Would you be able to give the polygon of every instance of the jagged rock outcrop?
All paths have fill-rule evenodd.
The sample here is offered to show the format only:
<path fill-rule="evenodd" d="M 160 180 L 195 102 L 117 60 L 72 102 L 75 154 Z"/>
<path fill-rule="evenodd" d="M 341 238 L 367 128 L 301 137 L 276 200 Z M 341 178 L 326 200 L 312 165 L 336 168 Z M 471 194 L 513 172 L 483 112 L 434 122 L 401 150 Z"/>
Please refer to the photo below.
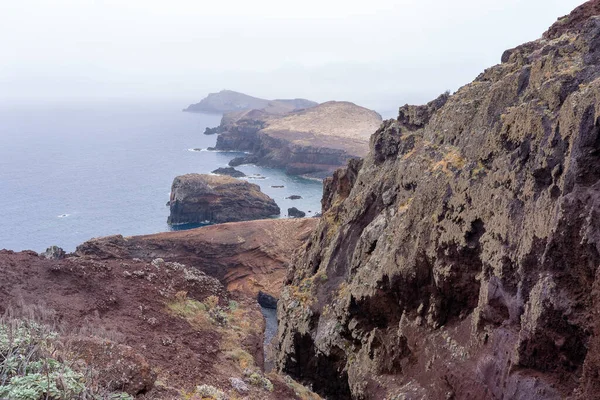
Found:
<path fill-rule="evenodd" d="M 362 157 L 367 154 L 369 137 L 381 124 L 381 116 L 375 112 L 348 102 L 339 102 L 331 101 L 303 110 L 277 115 L 264 110 L 252 110 L 224 115 L 219 130 L 219 134 L 215 149 L 243 151 L 253 154 L 232 160 L 231 166 L 250 163 L 285 169 L 287 173 L 295 175 L 305 175 L 317 178 L 323 178 L 332 174 L 334 170 L 344 165 L 351 158 Z"/>
<path fill-rule="evenodd" d="M 218 223 L 268 218 L 280 214 L 280 209 L 272 198 L 261 192 L 259 186 L 248 182 L 227 176 L 199 174 L 187 174 L 175 178 L 172 185 L 170 201 L 170 215 L 168 221 L 171 224 L 200 223 Z"/>
<path fill-rule="evenodd" d="M 318 103 L 304 99 L 283 99 L 269 100 L 258 98 L 241 93 L 229 90 L 223 90 L 217 93 L 211 93 L 205 98 L 198 103 L 190 105 L 182 111 L 190 112 L 213 113 L 224 113 L 242 110 L 255 109 L 263 109 L 271 113 L 279 114 L 315 106 Z M 208 128 L 205 134 L 219 133 Z"/>
<path fill-rule="evenodd" d="M 47 258 L 45 259 L 50 259 L 59 260 L 65 257 L 66 256 L 66 252 L 60 247 L 59 247 L 55 245 L 48 247 L 45 252 L 41 253 L 40 252 L 40 256 Z"/>
<path fill-rule="evenodd" d="M 279 320 L 277 368 L 307 382 L 330 399 L 480 399 L 501 398 L 522 399 L 599 398 L 600 380 L 600 217 L 600 0 L 593 0 L 556 22 L 541 39 L 504 52 L 502 61 L 450 96 L 444 95 L 425 106 L 402 106 L 397 120 L 386 121 L 371 139 L 370 154 L 362 161 L 355 160 L 326 181 L 323 202 L 324 213 L 315 232 L 293 265 L 278 305 Z"/>

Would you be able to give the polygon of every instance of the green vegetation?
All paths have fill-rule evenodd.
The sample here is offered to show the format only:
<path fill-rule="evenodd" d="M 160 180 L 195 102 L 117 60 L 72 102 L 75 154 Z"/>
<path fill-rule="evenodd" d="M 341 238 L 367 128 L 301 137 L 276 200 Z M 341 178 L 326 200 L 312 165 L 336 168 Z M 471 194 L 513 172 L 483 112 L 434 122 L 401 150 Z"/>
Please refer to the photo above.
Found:
<path fill-rule="evenodd" d="M 259 370 L 253 371 L 245 371 L 248 383 L 254 386 L 260 387 L 272 392 L 274 389 L 272 382 L 262 374 Z"/>
<path fill-rule="evenodd" d="M 8 314 L 0 318 L 0 398 L 7 398 L 13 400 L 37 400 L 96 399 L 123 400 L 132 399 L 129 395 L 122 393 L 109 393 L 98 388 L 92 383 L 93 370 L 88 366 L 81 368 L 74 368 L 75 363 L 56 356 L 57 350 L 56 343 L 60 341 L 59 334 L 49 326 L 30 319 L 13 317 Z M 80 370 L 86 370 L 85 374 Z"/>

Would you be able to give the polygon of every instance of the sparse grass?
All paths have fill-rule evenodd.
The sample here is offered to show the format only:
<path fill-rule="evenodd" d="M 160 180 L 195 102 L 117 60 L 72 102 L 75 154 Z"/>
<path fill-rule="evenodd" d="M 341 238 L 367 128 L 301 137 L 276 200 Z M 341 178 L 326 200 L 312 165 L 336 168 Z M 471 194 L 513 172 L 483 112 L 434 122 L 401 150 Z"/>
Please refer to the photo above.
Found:
<path fill-rule="evenodd" d="M 230 358 L 236 362 L 241 369 L 255 368 L 255 364 L 253 356 L 246 351 L 240 348 L 236 348 L 225 353 L 229 358 Z"/>
<path fill-rule="evenodd" d="M 176 293 L 174 300 L 167 303 L 167 308 L 174 314 L 187 320 L 191 324 L 197 328 L 202 330 L 215 324 L 224 326 L 229 323 L 230 317 L 228 310 L 219 306 L 219 298 L 215 295 L 207 297 L 203 303 L 187 297 L 187 292 L 183 292 Z"/>
<path fill-rule="evenodd" d="M 293 390 L 296 396 L 302 400 L 322 400 L 322 398 L 313 392 L 308 388 L 299 383 L 290 377 L 289 376 L 285 376 L 284 380 L 288 387 Z"/>
<path fill-rule="evenodd" d="M 190 398 L 192 400 L 227 400 L 228 396 L 221 390 L 211 385 L 203 384 L 196 387 L 196 389 Z"/>
<path fill-rule="evenodd" d="M 267 390 L 271 393 L 274 389 L 272 382 L 268 378 L 263 375 L 261 371 L 257 370 L 254 371 L 248 370 L 245 373 L 247 382 L 254 386 L 262 388 Z"/>

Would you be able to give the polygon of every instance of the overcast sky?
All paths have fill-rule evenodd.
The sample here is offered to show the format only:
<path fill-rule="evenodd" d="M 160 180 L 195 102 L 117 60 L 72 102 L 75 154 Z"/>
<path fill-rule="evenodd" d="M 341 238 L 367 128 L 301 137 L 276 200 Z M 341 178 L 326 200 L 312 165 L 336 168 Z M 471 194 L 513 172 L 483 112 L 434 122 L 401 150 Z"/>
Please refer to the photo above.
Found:
<path fill-rule="evenodd" d="M 485 68 L 498 63 L 503 50 L 537 38 L 558 18 L 584 2 L 579 0 L 262 0 L 3 0 L 0 4 L 0 101 L 33 101 L 85 99 L 135 99 L 197 102 L 208 93 L 227 88 L 266 98 L 305 97 L 318 101 L 349 100 L 378 109 L 392 109 L 405 102 L 424 102 L 447 89 L 453 91 L 472 80 Z"/>

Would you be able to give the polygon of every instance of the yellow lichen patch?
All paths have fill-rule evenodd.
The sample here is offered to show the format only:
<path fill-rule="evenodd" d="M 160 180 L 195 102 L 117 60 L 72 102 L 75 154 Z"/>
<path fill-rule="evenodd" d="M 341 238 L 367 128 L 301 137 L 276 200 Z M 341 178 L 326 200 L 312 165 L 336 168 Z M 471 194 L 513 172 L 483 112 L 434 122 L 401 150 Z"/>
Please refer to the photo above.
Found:
<path fill-rule="evenodd" d="M 413 198 L 411 197 L 401 203 L 398 207 L 398 212 L 400 213 L 404 213 L 410 206 L 413 200 Z"/>
<path fill-rule="evenodd" d="M 416 153 L 416 149 L 414 147 L 413 149 L 402 156 L 402 159 L 405 160 L 409 158 L 415 154 Z"/>
<path fill-rule="evenodd" d="M 444 154 L 443 158 L 435 164 L 433 166 L 433 171 L 442 170 L 447 176 L 452 176 L 453 174 L 449 167 L 452 167 L 457 169 L 461 169 L 466 165 L 466 161 L 460 154 L 457 149 L 452 149 Z"/>
<path fill-rule="evenodd" d="M 345 281 L 340 284 L 338 289 L 338 293 L 337 297 L 339 298 L 343 298 L 350 294 L 350 290 L 347 281 L 346 283 Z"/>

